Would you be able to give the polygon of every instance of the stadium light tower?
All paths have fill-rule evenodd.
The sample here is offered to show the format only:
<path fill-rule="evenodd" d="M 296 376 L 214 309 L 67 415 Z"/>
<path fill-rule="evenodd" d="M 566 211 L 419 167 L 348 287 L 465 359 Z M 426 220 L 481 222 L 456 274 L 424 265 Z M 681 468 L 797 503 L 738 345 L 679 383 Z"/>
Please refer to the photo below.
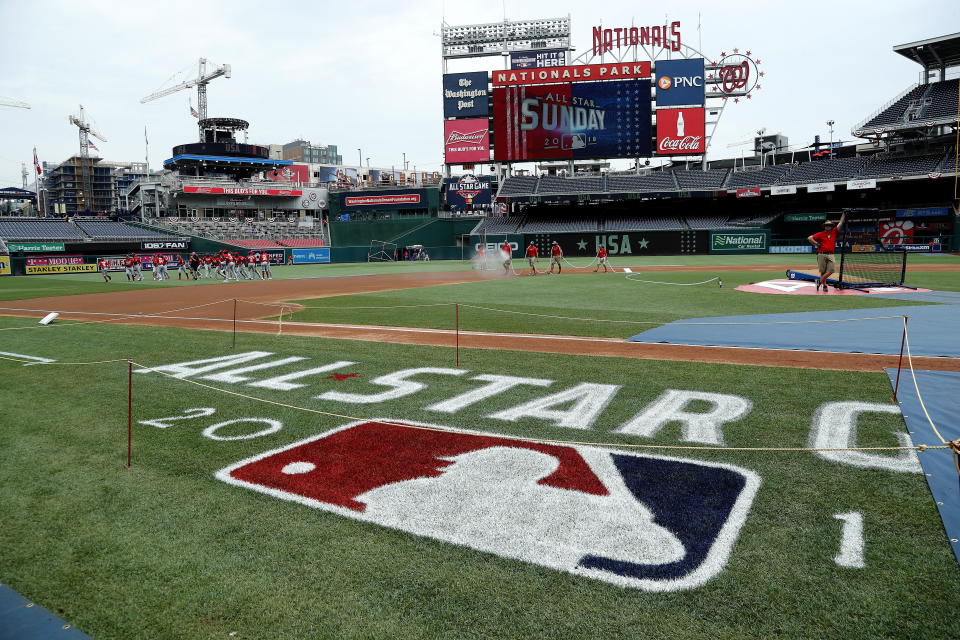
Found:
<path fill-rule="evenodd" d="M 833 144 L 833 135 L 834 131 L 833 127 L 835 123 L 835 121 L 831 119 L 825 123 L 829 126 L 830 140 L 830 153 L 829 157 L 834 157 Z"/>

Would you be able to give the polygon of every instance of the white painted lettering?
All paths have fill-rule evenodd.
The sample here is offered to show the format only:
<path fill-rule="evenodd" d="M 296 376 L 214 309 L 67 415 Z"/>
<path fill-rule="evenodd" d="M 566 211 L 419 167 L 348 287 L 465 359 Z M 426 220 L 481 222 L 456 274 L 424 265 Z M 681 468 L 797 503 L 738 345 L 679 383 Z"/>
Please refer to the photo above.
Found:
<path fill-rule="evenodd" d="M 649 437 L 653 437 L 670 422 L 678 422 L 682 423 L 682 441 L 719 445 L 725 444 L 721 428 L 724 424 L 741 419 L 752 409 L 752 402 L 745 398 L 733 395 L 706 392 L 675 390 L 670 389 L 663 392 L 657 399 L 614 432 Z M 702 412 L 690 412 L 683 409 L 691 402 L 696 400 L 704 401 L 714 405 L 709 410 Z"/>
<path fill-rule="evenodd" d="M 261 370 L 308 359 L 304 357 L 293 356 L 289 357 L 249 366 L 220 372 L 204 376 L 203 375 L 202 379 L 220 382 L 233 383 L 245 382 L 251 378 L 240 374 Z"/>
<path fill-rule="evenodd" d="M 821 406 L 814 415 L 808 446 L 815 448 L 841 448 L 857 446 L 856 432 L 858 416 L 862 413 L 869 413 L 901 414 L 900 409 L 895 405 L 886 403 L 848 402 L 829 402 Z M 894 456 L 869 453 L 862 451 L 815 451 L 816 456 L 838 463 L 861 468 L 874 468 L 903 473 L 922 473 L 921 467 L 915 451 L 911 450 L 901 450 Z M 906 432 L 894 432 L 900 446 L 912 446 L 912 441 Z"/>
<path fill-rule="evenodd" d="M 467 407 L 486 399 L 505 392 L 520 385 L 531 385 L 545 387 L 553 383 L 552 380 L 489 374 L 482 374 L 470 379 L 474 380 L 488 382 L 485 386 L 464 393 L 449 399 L 426 407 L 427 410 L 445 413 L 455 413 Z"/>
<path fill-rule="evenodd" d="M 525 417 L 530 417 L 553 421 L 555 426 L 579 429 L 589 429 L 620 388 L 620 385 L 581 383 L 570 389 L 529 401 L 515 407 L 491 414 L 486 417 L 515 422 Z M 565 405 L 572 402 L 573 406 L 566 410 L 552 408 L 558 405 Z"/>
<path fill-rule="evenodd" d="M 369 395 L 337 392 L 330 391 L 317 396 L 318 399 L 360 404 L 370 404 L 383 402 L 403 397 L 417 392 L 428 386 L 423 383 L 411 381 L 407 379 L 414 376 L 424 374 L 430 374 L 460 376 L 469 372 L 461 369 L 433 367 L 422 367 L 402 370 L 370 380 L 370 384 L 393 387 L 391 390 Z"/>
<path fill-rule="evenodd" d="M 160 372 L 169 374 L 177 378 L 183 378 L 218 369 L 227 368 L 274 354 L 272 352 L 252 351 L 213 358 L 190 361 L 148 368 L 136 369 L 135 373 L 143 373 Z"/>
<path fill-rule="evenodd" d="M 284 391 L 305 387 L 307 385 L 300 383 L 294 383 L 290 381 L 318 374 L 328 372 L 358 363 L 349 361 L 338 361 L 331 364 L 290 373 L 255 382 L 249 383 L 247 386 Z"/>
<path fill-rule="evenodd" d="M 279 431 L 282 427 L 282 423 L 276 420 L 263 418 L 242 418 L 222 422 L 212 425 L 202 432 L 203 436 L 213 440 L 222 441 L 230 441 L 251 439 L 271 434 Z M 266 427 L 258 431 L 246 434 L 231 436 L 221 436 L 217 435 L 217 431 L 222 428 L 228 426 L 247 422 L 254 423 L 266 424 Z"/>

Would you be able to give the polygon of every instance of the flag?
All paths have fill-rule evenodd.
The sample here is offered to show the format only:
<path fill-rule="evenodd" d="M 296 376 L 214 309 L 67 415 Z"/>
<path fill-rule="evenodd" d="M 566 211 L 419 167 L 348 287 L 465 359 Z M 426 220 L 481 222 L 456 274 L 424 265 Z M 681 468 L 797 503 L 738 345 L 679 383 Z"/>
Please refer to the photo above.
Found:
<path fill-rule="evenodd" d="M 190 108 L 190 112 L 193 117 L 199 119 L 199 114 L 193 107 L 191 103 Z"/>
<path fill-rule="evenodd" d="M 97 151 L 99 151 L 98 147 L 90 140 L 88 139 L 86 144 L 89 150 L 91 148 Z"/>
<path fill-rule="evenodd" d="M 36 147 L 33 150 L 33 158 L 35 170 L 38 176 L 42 175 L 42 169 L 38 157 Z"/>

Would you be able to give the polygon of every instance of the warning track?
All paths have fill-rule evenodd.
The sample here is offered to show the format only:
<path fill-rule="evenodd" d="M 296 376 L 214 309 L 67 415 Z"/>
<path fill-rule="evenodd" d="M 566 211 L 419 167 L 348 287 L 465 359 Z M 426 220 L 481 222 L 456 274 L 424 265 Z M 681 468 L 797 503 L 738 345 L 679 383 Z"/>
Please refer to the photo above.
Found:
<path fill-rule="evenodd" d="M 492 279 L 489 273 L 465 271 L 455 272 L 376 275 L 246 282 L 157 289 L 124 289 L 105 293 L 0 302 L 0 315 L 38 317 L 50 311 L 58 311 L 73 320 L 101 321 L 111 323 L 225 331 L 233 331 L 234 297 L 258 303 L 282 303 L 296 300 L 474 282 Z M 576 355 L 618 357 L 839 370 L 876 371 L 897 366 L 897 356 L 850 353 L 632 343 L 613 338 L 460 331 L 458 336 L 454 330 L 317 323 L 283 323 L 283 334 L 292 335 L 450 347 L 457 343 L 464 348 L 529 351 Z M 236 331 L 277 334 L 277 321 L 263 319 L 279 315 L 279 308 L 243 303 L 237 305 Z M 726 266 L 638 267 L 644 271 L 776 271 L 789 265 L 748 265 Z M 913 358 L 917 369 L 960 371 L 960 358 Z M 960 269 L 952 265 L 917 265 L 915 270 L 956 271 Z M 572 273 L 590 271 L 571 269 Z"/>

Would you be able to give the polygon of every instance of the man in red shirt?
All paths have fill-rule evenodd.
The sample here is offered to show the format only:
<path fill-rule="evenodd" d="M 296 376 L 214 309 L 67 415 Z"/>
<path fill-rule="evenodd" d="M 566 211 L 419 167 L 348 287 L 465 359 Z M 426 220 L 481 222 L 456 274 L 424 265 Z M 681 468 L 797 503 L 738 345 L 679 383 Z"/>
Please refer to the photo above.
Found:
<path fill-rule="evenodd" d="M 509 274 L 512 269 L 512 247 L 506 239 L 500 247 L 504 259 L 502 265 L 505 271 L 505 274 Z"/>
<path fill-rule="evenodd" d="M 208 279 L 211 277 L 210 272 L 211 265 L 213 264 L 213 258 L 210 254 L 206 254 L 203 258 L 203 261 L 205 277 Z"/>
<path fill-rule="evenodd" d="M 561 248 L 556 241 L 553 241 L 551 248 L 551 261 L 549 271 L 548 273 L 552 274 L 554 265 L 556 265 L 558 270 L 558 275 L 562 270 L 561 261 L 563 257 L 563 253 Z"/>
<path fill-rule="evenodd" d="M 823 223 L 824 230 L 808 237 L 808 242 L 814 246 L 817 257 L 820 276 L 816 286 L 818 292 L 822 286 L 824 293 L 828 290 L 826 281 L 836 270 L 834 255 L 838 233 L 843 228 L 846 212 L 841 217 L 839 223 L 835 224 L 830 220 Z"/>
<path fill-rule="evenodd" d="M 105 282 L 108 282 L 112 279 L 109 273 L 109 261 L 105 258 L 101 258 L 98 262 L 98 267 L 102 276 L 103 276 Z"/>
<path fill-rule="evenodd" d="M 531 275 L 536 275 L 537 273 L 536 265 L 538 258 L 538 250 L 533 241 L 532 240 L 526 250 L 526 256 L 528 260 L 529 265 L 531 269 Z"/>
<path fill-rule="evenodd" d="M 124 266 L 126 275 L 129 281 L 133 281 L 135 278 L 135 273 L 134 268 L 135 262 L 132 254 L 127 254 L 123 261 Z"/>
<path fill-rule="evenodd" d="M 602 265 L 604 272 L 608 272 L 607 261 L 607 249 L 603 246 L 599 246 L 597 253 L 597 265 L 593 272 L 597 272 Z"/>

